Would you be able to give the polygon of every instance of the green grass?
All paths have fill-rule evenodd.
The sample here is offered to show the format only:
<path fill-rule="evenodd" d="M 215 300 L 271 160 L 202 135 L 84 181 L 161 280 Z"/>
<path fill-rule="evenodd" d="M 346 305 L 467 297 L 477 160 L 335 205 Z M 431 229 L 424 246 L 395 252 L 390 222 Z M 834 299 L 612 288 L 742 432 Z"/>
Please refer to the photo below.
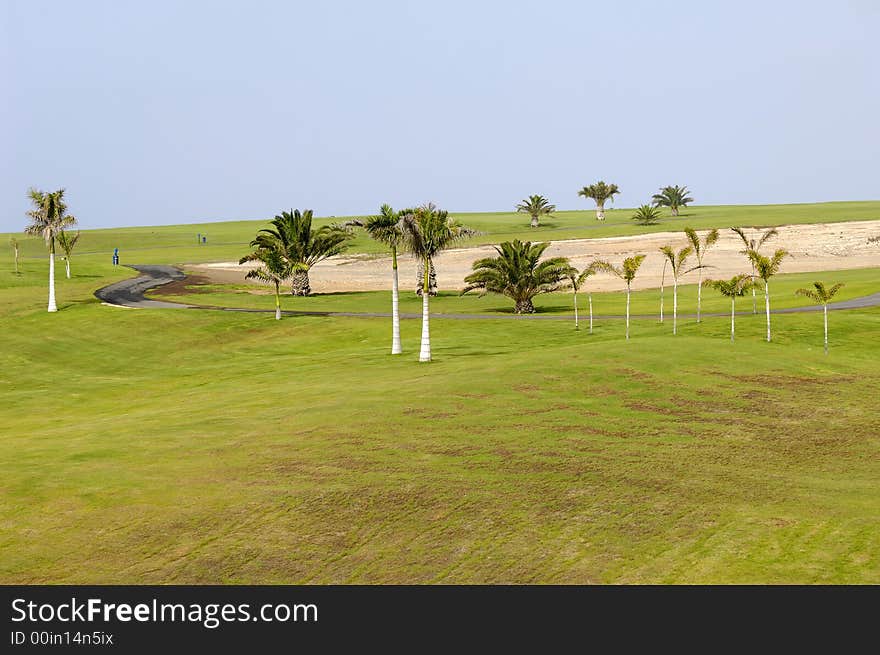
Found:
<path fill-rule="evenodd" d="M 85 257 L 74 261 L 74 280 L 59 280 L 59 314 L 45 313 L 44 262 L 28 261 L 24 277 L 0 277 L 0 391 L 0 583 L 110 583 L 489 582 L 880 583 L 880 411 L 880 309 L 845 311 L 832 315 L 830 356 L 822 355 L 820 314 L 774 316 L 774 343 L 764 343 L 762 316 L 739 319 L 737 343 L 729 343 L 725 318 L 689 323 L 676 339 L 654 320 L 637 320 L 626 343 L 621 321 L 602 321 L 592 336 L 563 321 L 433 320 L 434 363 L 417 363 L 418 320 L 403 321 L 404 356 L 389 357 L 390 327 L 388 319 L 287 318 L 277 323 L 270 315 L 172 310 L 142 311 L 103 307 L 90 294 L 95 287 L 131 273 Z M 875 271 L 848 271 L 806 277 L 849 280 L 848 293 L 877 291 Z M 507 307 L 506 300 L 441 298 L 434 307 L 456 303 Z M 321 297 L 328 309 L 352 302 L 348 297 Z M 364 304 L 387 302 L 387 294 L 363 294 Z M 779 280 L 781 291 L 796 275 Z"/>
<path fill-rule="evenodd" d="M 776 226 L 790 224 L 817 223 L 880 219 L 880 201 L 861 201 L 780 205 L 759 205 L 695 206 L 685 209 L 680 217 L 674 218 L 665 213 L 662 222 L 653 226 L 638 226 L 631 219 L 633 209 L 609 209 L 605 223 L 597 222 L 593 210 L 562 211 L 542 221 L 542 228 L 530 229 L 528 216 L 511 212 L 454 214 L 466 225 L 481 231 L 480 235 L 462 243 L 466 245 L 493 244 L 512 239 L 552 240 L 632 235 L 664 231 L 681 231 L 686 225 L 697 229 L 736 226 Z M 100 261 L 109 260 L 114 248 L 119 248 L 122 263 L 190 263 L 237 260 L 248 251 L 248 244 L 258 229 L 266 226 L 268 221 L 259 220 L 149 227 L 114 228 L 87 231 L 77 248 L 76 255 L 95 254 Z M 374 254 L 384 252 L 383 247 L 361 234 L 351 242 L 350 252 Z M 23 257 L 44 257 L 45 248 L 40 240 L 20 236 Z M 9 234 L 2 234 L 0 240 L 11 265 L 11 250 L 7 246 Z M 316 225 L 345 220 L 344 217 L 316 219 Z M 202 246 L 196 241 L 198 233 L 207 234 L 208 243 Z"/>
<path fill-rule="evenodd" d="M 809 286 L 815 280 L 845 284 L 834 301 L 865 296 L 880 291 L 880 268 L 809 273 L 781 274 L 771 280 L 772 309 L 814 305 L 813 301 L 795 294 L 796 289 Z M 189 294 L 171 294 L 154 289 L 150 296 L 156 299 L 199 305 L 274 310 L 274 295 L 271 289 L 250 285 L 194 284 L 188 286 Z M 305 311 L 390 312 L 390 291 L 344 292 L 317 294 L 304 298 L 283 294 L 282 309 Z M 477 291 L 462 296 L 450 290 L 431 300 L 431 312 L 438 313 L 510 314 L 513 310 L 513 302 L 502 296 L 490 294 L 481 297 Z M 573 314 L 573 298 L 570 291 L 539 295 L 535 299 L 536 310 L 540 313 Z M 625 311 L 625 293 L 621 292 L 593 293 L 593 308 L 596 315 L 622 315 Z M 631 309 L 633 314 L 659 314 L 659 289 L 632 292 Z M 711 289 L 703 289 L 703 312 L 729 313 L 730 301 Z M 696 314 L 697 284 L 679 286 L 679 314 Z M 421 299 L 410 290 L 401 293 L 401 311 L 405 313 L 421 313 Z M 664 291 L 664 313 L 672 317 L 672 286 Z M 744 311 L 752 310 L 752 297 L 737 299 L 737 310 Z M 580 292 L 578 302 L 582 317 L 587 317 L 587 293 Z M 759 311 L 764 311 L 763 290 L 757 293 Z"/>

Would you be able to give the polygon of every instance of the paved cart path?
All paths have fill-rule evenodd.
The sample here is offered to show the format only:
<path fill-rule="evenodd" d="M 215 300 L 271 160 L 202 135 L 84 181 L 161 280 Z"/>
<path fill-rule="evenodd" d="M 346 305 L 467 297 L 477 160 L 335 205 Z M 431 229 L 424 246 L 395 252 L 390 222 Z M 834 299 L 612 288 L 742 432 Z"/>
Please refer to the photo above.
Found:
<path fill-rule="evenodd" d="M 195 305 L 146 299 L 143 295 L 147 290 L 173 282 L 186 279 L 186 275 L 178 268 L 166 265 L 129 265 L 142 275 L 106 286 L 96 291 L 94 295 L 106 304 L 132 308 L 218 310 L 251 313 L 274 313 L 274 309 L 259 309 Z M 572 320 L 573 315 L 561 314 L 543 315 L 431 313 L 432 318 L 467 320 L 504 319 L 515 320 Z M 310 316 L 388 318 L 391 313 L 377 312 L 295 311 L 286 309 L 282 314 L 290 316 Z M 828 304 L 828 310 L 860 309 L 880 305 L 880 292 L 870 295 Z M 822 311 L 822 305 L 777 309 L 770 309 L 773 314 L 812 312 Z M 659 314 L 631 314 L 632 319 L 659 318 Z M 621 319 L 626 317 L 622 315 L 594 315 L 594 319 Z M 421 313 L 401 313 L 401 318 L 421 319 Z M 729 312 L 719 313 L 703 312 L 704 316 L 730 316 Z M 680 314 L 679 318 L 694 318 L 696 314 Z M 752 315 L 752 311 L 739 311 L 737 315 Z"/>

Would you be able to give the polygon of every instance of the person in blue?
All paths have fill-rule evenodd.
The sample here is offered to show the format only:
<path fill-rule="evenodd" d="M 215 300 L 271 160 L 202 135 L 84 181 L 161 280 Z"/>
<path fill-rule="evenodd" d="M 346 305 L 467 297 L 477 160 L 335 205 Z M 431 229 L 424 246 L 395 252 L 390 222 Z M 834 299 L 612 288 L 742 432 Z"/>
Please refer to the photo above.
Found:
<path fill-rule="evenodd" d="M 118 248 L 114 248 L 113 259 L 113 264 L 114 266 L 119 264 L 119 250 Z"/>

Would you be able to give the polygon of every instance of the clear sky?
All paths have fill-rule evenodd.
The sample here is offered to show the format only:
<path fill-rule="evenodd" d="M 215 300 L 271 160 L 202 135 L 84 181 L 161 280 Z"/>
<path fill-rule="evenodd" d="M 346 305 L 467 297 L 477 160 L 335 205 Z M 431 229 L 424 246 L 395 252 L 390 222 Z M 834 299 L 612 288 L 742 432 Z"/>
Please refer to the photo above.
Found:
<path fill-rule="evenodd" d="M 452 211 L 510 210 L 525 194 L 542 193 L 564 209 L 588 207 L 576 190 L 601 178 L 621 186 L 617 206 L 640 205 L 662 184 L 687 184 L 700 204 L 880 199 L 880 1 L 567 1 L 299 2 L 91 1 L 0 0 L 0 230 L 18 230 L 25 224 L 26 189 L 67 187 L 71 211 L 84 227 L 159 224 L 268 217 L 286 207 L 313 208 L 318 215 L 364 214 L 386 201 L 396 206 L 432 201 Z"/>

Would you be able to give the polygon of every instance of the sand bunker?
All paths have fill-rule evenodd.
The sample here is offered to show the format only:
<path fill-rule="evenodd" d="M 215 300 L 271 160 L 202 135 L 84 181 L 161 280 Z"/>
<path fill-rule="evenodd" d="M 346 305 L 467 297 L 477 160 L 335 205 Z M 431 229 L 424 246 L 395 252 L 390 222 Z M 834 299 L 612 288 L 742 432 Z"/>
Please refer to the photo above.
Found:
<path fill-rule="evenodd" d="M 880 267 L 880 242 L 869 243 L 869 238 L 880 235 L 880 220 L 841 223 L 781 226 L 778 236 L 768 242 L 763 252 L 770 255 L 776 248 L 785 248 L 793 255 L 783 263 L 781 272 L 786 273 Z M 647 257 L 633 285 L 634 290 L 659 286 L 664 261 L 659 247 L 670 243 L 676 250 L 688 244 L 682 232 L 663 232 L 646 235 L 553 241 L 544 256 L 566 256 L 580 269 L 597 257 L 619 265 L 624 257 L 643 252 Z M 357 256 L 337 256 L 313 266 L 310 274 L 312 291 L 318 293 L 349 291 L 386 290 L 390 285 L 391 257 L 370 259 Z M 440 290 L 458 290 L 464 287 L 463 278 L 471 272 L 474 260 L 496 254 L 492 245 L 448 250 L 435 260 Z M 705 259 L 705 264 L 713 267 L 704 271 L 704 277 L 728 277 L 750 271 L 748 262 L 741 252 L 743 245 L 740 239 L 726 228 Z M 225 263 L 190 265 L 186 267 L 218 283 L 242 283 L 249 264 Z M 401 290 L 415 289 L 416 264 L 409 256 L 401 256 L 399 260 Z M 590 284 L 593 291 L 613 291 L 625 288 L 623 282 L 610 274 L 598 274 Z M 695 283 L 698 275 L 694 272 L 684 277 L 681 283 Z"/>

